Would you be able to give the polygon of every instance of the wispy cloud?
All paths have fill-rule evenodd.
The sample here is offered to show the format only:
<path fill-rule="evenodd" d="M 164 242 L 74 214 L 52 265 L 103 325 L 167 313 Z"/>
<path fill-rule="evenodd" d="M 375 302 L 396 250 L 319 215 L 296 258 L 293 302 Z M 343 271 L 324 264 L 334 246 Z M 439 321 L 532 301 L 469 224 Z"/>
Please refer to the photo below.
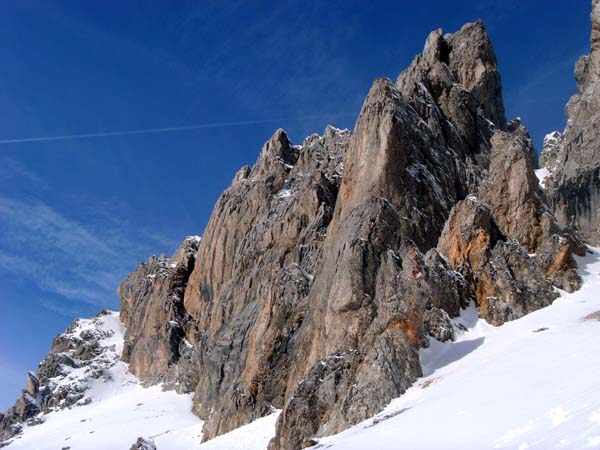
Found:
<path fill-rule="evenodd" d="M 275 123 L 286 121 L 302 121 L 335 117 L 342 118 L 351 117 L 355 115 L 341 113 L 333 113 L 329 114 L 282 118 L 282 117 L 263 119 L 226 122 L 217 122 L 191 125 L 170 127 L 129 130 L 109 131 L 66 135 L 36 136 L 5 139 L 0 139 L 0 144 L 4 145 L 9 144 L 24 143 L 43 142 L 64 141 L 108 137 L 166 133 L 205 129 L 240 127 L 252 125 Z M 10 169 L 17 171 L 17 175 L 22 175 L 34 180 L 35 175 L 31 172 L 27 172 L 23 166 L 18 165 Z M 8 160 L 14 164 L 18 164 L 16 161 Z"/>
<path fill-rule="evenodd" d="M 18 178 L 24 179 L 36 187 L 36 188 L 47 189 L 48 187 L 45 181 L 34 172 L 18 161 L 10 158 L 0 158 L 0 178 L 7 180 L 10 180 Z"/>
<path fill-rule="evenodd" d="M 83 309 L 76 303 L 71 302 L 67 304 L 66 302 L 62 301 L 53 300 L 46 298 L 41 298 L 37 301 L 42 307 L 61 316 L 71 319 L 81 316 L 83 313 Z"/>
<path fill-rule="evenodd" d="M 16 275 L 36 284 L 39 289 L 73 300 L 97 306 L 107 306 L 116 304 L 116 288 L 121 279 L 134 267 L 136 262 L 152 253 L 153 244 L 158 239 L 154 234 L 147 244 L 147 236 L 142 233 L 135 233 L 135 240 L 131 236 L 131 230 L 119 226 L 116 220 L 110 228 L 103 227 L 95 229 L 93 225 L 80 223 L 39 200 L 16 199 L 0 195 L 0 271 Z"/>

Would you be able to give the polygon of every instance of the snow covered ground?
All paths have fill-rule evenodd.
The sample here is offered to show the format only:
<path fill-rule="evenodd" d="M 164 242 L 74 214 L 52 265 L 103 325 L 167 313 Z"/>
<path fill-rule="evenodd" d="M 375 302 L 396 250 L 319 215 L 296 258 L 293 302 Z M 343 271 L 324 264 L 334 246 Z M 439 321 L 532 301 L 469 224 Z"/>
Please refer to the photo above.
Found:
<path fill-rule="evenodd" d="M 317 448 L 352 450 L 378 449 L 385 450 L 478 449 L 571 449 L 600 448 L 600 320 L 584 318 L 600 310 L 600 249 L 593 249 L 591 254 L 578 260 L 584 281 L 583 289 L 573 294 L 564 294 L 550 306 L 501 327 L 493 327 L 478 318 L 475 307 L 465 310 L 455 324 L 468 328 L 453 342 L 444 344 L 432 340 L 430 348 L 420 351 L 425 375 L 403 396 L 395 400 L 379 415 L 337 435 L 321 439 Z M 48 414 L 44 424 L 29 427 L 8 449 L 61 449 L 68 446 L 71 450 L 126 449 L 140 436 L 153 439 L 159 450 L 264 450 L 273 433 L 278 412 L 200 445 L 202 422 L 191 413 L 191 396 L 162 391 L 159 387 L 144 388 L 128 371 L 126 364 L 119 362 L 109 369 L 112 380 L 95 379 L 87 393 L 93 400 L 91 404 Z M 103 326 L 116 332 L 105 344 L 115 344 L 118 352 L 122 333 L 117 313 L 105 317 Z"/>

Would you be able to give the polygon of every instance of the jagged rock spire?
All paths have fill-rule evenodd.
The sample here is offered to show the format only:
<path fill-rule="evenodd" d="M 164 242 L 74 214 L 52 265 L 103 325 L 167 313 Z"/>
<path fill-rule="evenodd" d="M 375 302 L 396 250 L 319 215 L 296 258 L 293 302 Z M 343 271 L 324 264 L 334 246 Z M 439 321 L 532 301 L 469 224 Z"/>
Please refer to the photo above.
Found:
<path fill-rule="evenodd" d="M 445 111 L 450 112 L 446 99 L 450 96 L 453 87 L 457 84 L 471 93 L 476 101 L 476 105 L 482 109 L 484 116 L 502 130 L 506 127 L 506 119 L 502 96 L 501 80 L 493 47 L 482 21 L 465 24 L 458 32 L 444 35 L 441 29 L 433 31 L 428 37 L 422 54 L 416 57 L 411 66 L 398 77 L 397 86 L 404 95 L 411 95 L 418 91 L 419 83 L 424 83 Z"/>

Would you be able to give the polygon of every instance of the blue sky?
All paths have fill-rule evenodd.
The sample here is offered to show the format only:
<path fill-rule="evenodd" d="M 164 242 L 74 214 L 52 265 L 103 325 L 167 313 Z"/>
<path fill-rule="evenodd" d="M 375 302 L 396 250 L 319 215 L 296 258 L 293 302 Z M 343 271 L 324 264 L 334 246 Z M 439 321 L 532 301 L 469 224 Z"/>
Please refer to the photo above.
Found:
<path fill-rule="evenodd" d="M 70 140 L 0 144 L 0 410 L 10 406 L 25 383 L 24 371 L 33 369 L 48 350 L 53 337 L 76 317 L 93 315 L 102 308 L 118 309 L 116 286 L 142 260 L 152 254 L 171 253 L 187 234 L 201 234 L 216 200 L 241 165 L 253 163 L 263 143 L 280 126 L 297 142 L 312 132 L 321 132 L 328 123 L 352 129 L 363 99 L 376 76 L 395 78 L 421 49 L 429 31 L 438 27 L 452 32 L 468 21 L 483 18 L 497 50 L 508 117 L 520 116 L 531 131 L 538 149 L 545 133 L 564 127 L 564 105 L 575 89 L 572 65 L 589 48 L 589 1 L 396 1 L 392 2 L 332 1 L 328 2 L 108 1 L 103 2 L 6 0 L 0 5 L 0 140 L 256 120 L 262 123 L 173 132 Z"/>

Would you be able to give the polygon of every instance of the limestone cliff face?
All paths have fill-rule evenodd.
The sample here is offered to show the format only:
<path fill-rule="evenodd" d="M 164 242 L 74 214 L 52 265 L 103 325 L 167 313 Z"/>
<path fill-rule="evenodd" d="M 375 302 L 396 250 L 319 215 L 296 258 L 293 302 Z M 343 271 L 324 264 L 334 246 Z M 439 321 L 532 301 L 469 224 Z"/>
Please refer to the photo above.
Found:
<path fill-rule="evenodd" d="M 242 169 L 231 186 L 219 200 L 198 251 L 197 264 L 185 295 L 185 306 L 194 321 L 193 341 L 199 352 L 199 363 L 202 369 L 195 397 L 197 412 L 207 420 L 204 430 L 205 439 L 230 430 L 285 404 L 285 395 L 288 388 L 288 375 L 298 343 L 293 339 L 308 310 L 307 295 L 321 264 L 323 245 L 332 216 L 343 170 L 343 160 L 352 133 L 328 127 L 323 136 L 314 135 L 307 138 L 301 146 L 293 146 L 284 132 L 279 129 L 265 145 L 254 167 Z"/>
<path fill-rule="evenodd" d="M 600 134 L 597 124 L 600 119 L 600 1 L 593 0 L 591 18 L 592 25 L 591 40 L 591 53 L 580 58 L 575 65 L 575 78 L 577 83 L 578 93 L 571 98 L 566 107 L 567 125 L 558 142 L 549 141 L 542 154 L 542 164 L 551 172 L 546 182 L 546 194 L 558 221 L 562 224 L 570 226 L 578 230 L 584 238 L 594 245 L 600 245 L 600 145 L 598 145 Z"/>
<path fill-rule="evenodd" d="M 121 319 L 126 327 L 122 359 L 130 364 L 130 371 L 148 384 L 162 383 L 181 392 L 192 392 L 198 383 L 198 371 L 197 360 L 194 348 L 185 337 L 188 318 L 183 306 L 183 296 L 191 273 L 194 267 L 196 254 L 201 238 L 188 236 L 171 258 L 153 256 L 145 263 L 141 263 L 137 270 L 131 273 L 119 286 L 118 293 L 121 300 Z"/>
<path fill-rule="evenodd" d="M 323 263 L 309 295 L 311 309 L 298 334 L 301 343 L 290 376 L 289 401 L 280 417 L 277 435 L 271 444 L 272 448 L 298 448 L 307 436 L 333 433 L 372 415 L 393 398 L 404 392 L 421 373 L 417 351 L 425 343 L 424 318 L 427 311 L 437 307 L 453 317 L 470 298 L 465 280 L 450 268 L 433 248 L 453 205 L 478 185 L 487 167 L 494 124 L 484 116 L 486 96 L 479 98 L 459 83 L 448 67 L 448 40 L 457 45 L 474 34 L 488 38 L 480 22 L 465 27 L 456 41 L 438 31 L 429 36 L 424 52 L 399 78 L 396 84 L 384 79 L 375 81 L 363 105 L 345 161 L 345 170 L 332 223 L 328 229 Z M 465 69 L 479 65 L 464 61 L 460 74 L 470 80 L 477 79 Z M 489 64 L 484 69 L 495 72 L 495 64 Z M 331 393 L 328 397 L 322 394 L 323 388 Z M 337 384 L 322 387 L 336 379 Z"/>

